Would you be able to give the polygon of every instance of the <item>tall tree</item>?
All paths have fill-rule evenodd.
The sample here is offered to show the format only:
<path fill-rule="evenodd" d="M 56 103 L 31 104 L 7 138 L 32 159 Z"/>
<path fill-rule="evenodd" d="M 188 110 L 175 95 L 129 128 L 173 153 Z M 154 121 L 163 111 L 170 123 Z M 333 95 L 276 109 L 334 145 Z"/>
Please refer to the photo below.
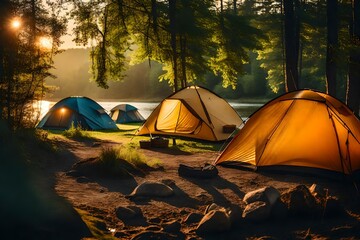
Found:
<path fill-rule="evenodd" d="M 335 97 L 336 97 L 337 82 L 336 79 L 337 75 L 338 43 L 338 5 L 337 0 L 327 0 L 327 43 L 326 66 L 326 73 L 327 93 Z"/>
<path fill-rule="evenodd" d="M 348 105 L 355 113 L 355 114 L 359 115 L 360 103 L 360 43 L 360 0 L 352 0 L 352 15 L 350 24 L 350 28 L 351 48 L 349 60 L 349 68 L 348 81 L 347 96 L 346 100 Z"/>
<path fill-rule="evenodd" d="M 212 26 L 210 5 L 210 1 L 206 0 L 197 1 L 183 0 L 169 1 L 152 1 L 151 6 L 145 4 L 139 5 L 135 5 L 136 13 L 132 15 L 129 27 L 132 35 L 138 47 L 135 51 L 134 56 L 138 61 L 142 61 L 147 58 L 155 60 L 163 64 L 164 73 L 159 77 L 160 81 L 168 81 L 175 91 L 180 87 L 184 87 L 195 80 L 202 79 L 205 74 L 209 69 L 207 63 L 207 59 L 214 47 L 211 38 Z M 132 24 L 140 20 L 144 23 L 142 25 Z M 156 12 L 151 12 L 156 8 Z"/>
<path fill-rule="evenodd" d="M 52 75 L 48 72 L 52 66 L 52 56 L 58 52 L 58 48 L 60 44 L 60 36 L 65 33 L 66 19 L 60 17 L 59 9 L 55 7 L 55 3 L 44 5 L 43 1 L 39 0 L 33 0 L 29 1 L 9 1 L 6 10 L 8 12 L 6 22 L 9 23 L 11 19 L 16 17 L 19 21 L 15 29 L 9 29 L 7 24 L 1 49 L 2 67 L 4 74 L 2 74 L 1 91 L 6 90 L 0 94 L 2 118 L 8 122 L 11 129 L 15 129 L 21 127 L 32 126 L 37 121 L 33 117 L 34 113 L 32 107 L 32 101 L 41 99 L 45 92 L 45 78 Z"/>
<path fill-rule="evenodd" d="M 0 119 L 7 119 L 4 115 L 5 106 L 8 106 L 7 101 L 7 97 L 5 97 L 10 95 L 6 91 L 7 87 L 12 80 L 13 64 L 9 62 L 13 59 L 13 54 L 15 51 L 13 47 L 14 37 L 15 36 L 11 24 L 11 20 L 14 18 L 15 14 L 14 4 L 7 0 L 0 2 Z"/>
<path fill-rule="evenodd" d="M 75 20 L 76 26 L 74 29 L 75 37 L 75 42 L 81 45 L 91 45 L 91 51 L 90 55 L 92 62 L 91 68 L 92 78 L 101 88 L 108 88 L 108 80 L 119 81 L 124 77 L 123 73 L 126 68 L 126 61 L 125 52 L 130 48 L 130 40 L 126 24 L 126 18 L 132 12 L 128 11 L 124 11 L 125 1 L 90 1 L 88 2 L 76 1 L 75 7 L 71 14 Z"/>
<path fill-rule="evenodd" d="M 226 87 L 231 86 L 232 88 L 236 88 L 238 77 L 244 73 L 244 65 L 249 62 L 249 52 L 255 50 L 260 50 L 262 47 L 260 43 L 264 36 L 251 20 L 254 15 L 252 12 L 242 11 L 241 6 L 237 7 L 236 1 L 232 1 L 226 6 L 222 0 L 220 0 L 220 7 L 217 13 L 216 25 L 213 38 L 216 44 L 216 55 L 210 58 L 210 65 L 214 73 L 222 77 L 223 81 L 223 86 Z"/>
<path fill-rule="evenodd" d="M 267 78 L 268 84 L 271 90 L 275 93 L 281 93 L 285 91 L 285 87 L 284 76 L 285 71 L 283 39 L 283 31 L 282 22 L 283 24 L 282 15 L 282 2 L 280 1 L 275 2 L 268 0 L 270 1 L 263 1 L 261 5 L 258 4 L 255 9 L 259 14 L 256 19 L 257 24 L 259 25 L 262 32 L 266 33 L 266 38 L 262 40 L 263 49 L 257 51 L 258 55 L 257 59 L 258 59 L 261 65 L 260 65 L 267 73 Z"/>
<path fill-rule="evenodd" d="M 286 64 L 285 71 L 285 81 L 286 91 L 290 91 L 297 90 L 299 86 L 298 71 L 299 47 L 299 30 L 300 32 L 299 25 L 299 7 L 300 5 L 299 0 L 283 0 L 284 12 L 284 31 L 285 53 L 285 60 Z"/>

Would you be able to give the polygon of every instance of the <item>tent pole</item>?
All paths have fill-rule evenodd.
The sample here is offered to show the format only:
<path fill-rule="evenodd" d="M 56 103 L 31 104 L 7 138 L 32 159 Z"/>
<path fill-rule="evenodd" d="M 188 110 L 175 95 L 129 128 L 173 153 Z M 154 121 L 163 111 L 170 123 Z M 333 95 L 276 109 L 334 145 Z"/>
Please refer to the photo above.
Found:
<path fill-rule="evenodd" d="M 342 169 L 342 171 L 345 175 L 345 173 L 344 159 L 341 152 L 341 150 L 340 143 L 338 134 L 334 120 L 332 114 L 329 109 L 329 107 L 327 107 L 327 109 L 329 116 L 330 119 L 333 127 L 336 138 L 338 150 L 340 160 Z"/>

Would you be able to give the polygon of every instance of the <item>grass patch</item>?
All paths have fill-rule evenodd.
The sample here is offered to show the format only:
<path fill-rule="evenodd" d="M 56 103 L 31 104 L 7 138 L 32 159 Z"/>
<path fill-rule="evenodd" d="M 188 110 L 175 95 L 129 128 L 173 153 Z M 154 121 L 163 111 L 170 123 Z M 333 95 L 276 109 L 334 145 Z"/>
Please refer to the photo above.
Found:
<path fill-rule="evenodd" d="M 150 159 L 141 153 L 135 148 L 130 144 L 128 145 L 122 146 L 118 148 L 107 148 L 103 149 L 99 157 L 103 164 L 109 167 L 117 168 L 120 161 L 118 160 L 124 160 L 138 169 L 145 170 L 150 170 L 156 168 L 160 168 L 162 163 L 159 159 L 152 158 Z"/>
<path fill-rule="evenodd" d="M 143 155 L 130 146 L 115 148 L 103 148 L 100 154 L 97 158 L 84 161 L 78 163 L 74 165 L 74 170 L 75 170 L 87 176 L 95 176 L 115 178 L 127 178 L 135 175 L 144 177 L 148 171 L 163 169 L 162 168 L 160 160 L 154 159 L 149 160 Z"/>
<path fill-rule="evenodd" d="M 63 134 L 65 137 L 79 140 L 84 139 L 90 139 L 92 138 L 88 132 L 88 131 L 85 130 L 80 127 L 82 126 L 74 126 L 74 123 L 72 123 L 70 128 L 69 129 L 64 131 Z"/>
<path fill-rule="evenodd" d="M 128 144 L 130 145 L 123 146 L 119 148 L 119 153 L 118 157 L 127 161 L 132 164 L 138 168 L 142 169 L 155 168 L 161 168 L 162 162 L 158 159 L 153 158 L 149 159 L 142 154 L 135 148 L 134 148 L 132 144 Z"/>
<path fill-rule="evenodd" d="M 107 230 L 105 222 L 101 219 L 94 216 L 88 212 L 84 210 L 78 209 L 80 208 L 75 208 L 75 209 L 79 214 L 82 219 L 87 226 L 91 233 L 95 239 L 112 240 L 119 239 L 113 236 L 112 236 L 108 229 Z"/>
<path fill-rule="evenodd" d="M 82 137 L 82 133 L 86 134 L 85 138 L 102 140 L 115 142 L 120 143 L 124 145 L 131 146 L 132 148 L 139 149 L 139 140 L 149 140 L 149 136 L 136 136 L 135 133 L 137 129 L 137 125 L 132 125 L 118 124 L 119 130 L 117 131 L 92 131 L 74 130 L 75 133 L 77 131 L 81 133 L 77 135 L 81 138 Z M 192 153 L 196 153 L 216 151 L 216 152 L 222 149 L 224 142 L 212 142 L 197 140 L 188 139 L 176 138 L 176 147 L 172 143 L 171 138 L 169 142 L 169 147 L 178 150 L 185 152 Z M 64 136 L 63 131 L 52 130 L 47 132 L 49 133 L 48 139 L 51 139 L 55 137 Z M 156 160 L 146 160 L 150 165 L 153 161 L 156 166 Z M 71 136 L 75 136 L 78 134 L 68 134 Z"/>
<path fill-rule="evenodd" d="M 197 140 L 197 141 L 190 140 L 186 139 L 187 140 L 180 139 L 176 139 L 176 145 L 170 145 L 170 147 L 175 148 L 184 152 L 195 153 L 201 152 L 218 151 L 221 149 L 224 143 L 222 142 L 209 142 Z M 171 140 L 170 143 L 172 142 Z"/>

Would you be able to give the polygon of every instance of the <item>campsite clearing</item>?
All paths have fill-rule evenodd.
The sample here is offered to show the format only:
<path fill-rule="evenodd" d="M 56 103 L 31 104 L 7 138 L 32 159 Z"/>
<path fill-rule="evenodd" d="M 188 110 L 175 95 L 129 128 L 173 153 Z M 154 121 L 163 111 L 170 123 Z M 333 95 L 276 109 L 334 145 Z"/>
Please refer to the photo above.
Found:
<path fill-rule="evenodd" d="M 66 198 L 79 213 L 86 222 L 98 235 L 92 239 L 103 238 L 111 239 L 116 237 L 122 239 L 131 239 L 135 236 L 145 236 L 150 233 L 160 236 L 170 224 L 180 223 L 180 232 L 175 235 L 181 239 L 204 239 L 196 234 L 197 222 L 185 221 L 190 215 L 203 214 L 208 205 L 212 203 L 226 207 L 233 205 L 237 205 L 244 209 L 243 197 L 246 193 L 266 186 L 273 186 L 281 192 L 298 185 L 303 184 L 309 187 L 315 183 L 329 190 L 329 194 L 338 197 L 349 215 L 333 218 L 293 218 L 285 220 L 271 220 L 258 223 L 241 223 L 229 231 L 213 235 L 217 239 L 312 239 L 316 238 L 329 239 L 339 238 L 354 239 L 359 239 L 360 215 L 359 196 L 352 185 L 321 178 L 281 174 L 262 174 L 249 171 L 218 166 L 219 176 L 211 179 L 205 179 L 183 178 L 178 175 L 178 168 L 180 163 L 192 166 L 201 166 L 214 160 L 219 152 L 201 149 L 195 146 L 182 150 L 171 146 L 165 149 L 140 149 L 137 150 L 149 158 L 156 158 L 160 160 L 164 170 L 151 171 L 144 176 L 135 176 L 126 179 L 79 177 L 70 176 L 65 173 L 71 169 L 65 165 L 69 166 L 73 163 L 97 157 L 104 147 L 117 147 L 124 142 L 113 136 L 111 140 L 98 140 L 83 142 L 76 141 L 54 135 L 50 137 L 61 150 L 58 161 L 59 167 L 56 176 L 56 183 L 55 188 L 58 194 Z M 133 201 L 125 197 L 132 192 L 136 186 L 145 181 L 153 181 L 164 182 L 172 186 L 175 192 L 174 196 L 163 198 L 157 197 Z M 116 212 L 130 210 L 142 213 L 135 219 L 120 219 Z M 135 137 L 131 142 L 136 146 L 142 137 Z"/>

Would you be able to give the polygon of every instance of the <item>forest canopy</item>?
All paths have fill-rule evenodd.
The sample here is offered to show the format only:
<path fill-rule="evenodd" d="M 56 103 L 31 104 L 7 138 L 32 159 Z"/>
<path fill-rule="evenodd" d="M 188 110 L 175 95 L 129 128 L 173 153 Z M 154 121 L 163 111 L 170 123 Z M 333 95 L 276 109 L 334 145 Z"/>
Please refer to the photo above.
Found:
<path fill-rule="evenodd" d="M 359 0 L 270 1 L 238 0 L 113 0 L 75 1 L 6 0 L 1 2 L 1 10 L 0 25 L 6 31 L 1 31 L 0 52 L 1 63 L 0 70 L 0 116 L 13 128 L 25 126 L 29 103 L 35 100 L 41 100 L 50 89 L 46 84 L 55 81 L 48 79 L 56 76 L 54 57 L 59 51 L 61 44 L 60 37 L 65 34 L 67 21 L 72 20 L 75 24 L 72 34 L 75 42 L 81 46 L 88 46 L 88 64 L 90 72 L 88 78 L 98 86 L 105 89 L 112 88 L 117 81 L 126 86 L 136 86 L 151 90 L 146 97 L 152 97 L 163 91 L 176 91 L 188 85 L 199 84 L 207 87 L 229 98 L 270 96 L 302 88 L 308 88 L 320 90 L 343 100 L 355 113 L 359 113 L 360 72 L 360 12 Z M 22 26 L 15 29 L 9 26 L 9 21 L 15 17 L 22 20 Z M 71 62 L 87 75 L 84 63 Z M 83 88 L 92 83 L 84 83 Z M 69 79 L 74 82 L 78 79 Z"/>

